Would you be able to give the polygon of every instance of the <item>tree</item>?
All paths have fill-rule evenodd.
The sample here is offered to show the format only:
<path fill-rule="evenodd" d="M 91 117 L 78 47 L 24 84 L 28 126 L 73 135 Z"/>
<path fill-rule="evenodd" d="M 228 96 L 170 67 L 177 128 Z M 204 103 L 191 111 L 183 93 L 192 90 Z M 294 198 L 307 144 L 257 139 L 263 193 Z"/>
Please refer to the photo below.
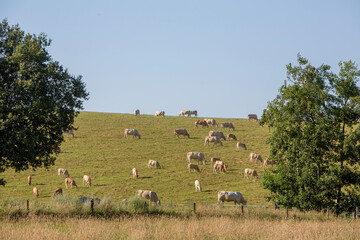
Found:
<path fill-rule="evenodd" d="M 18 25 L 10 26 L 5 18 L 0 25 L 0 131 L 0 173 L 11 167 L 17 171 L 50 166 L 54 164 L 56 152 L 63 140 L 63 130 L 72 129 L 75 118 L 82 108 L 82 101 L 88 99 L 88 94 L 85 89 L 85 85 L 82 81 L 82 76 L 73 76 L 56 61 L 53 61 L 46 49 L 51 42 L 44 33 L 37 35 L 25 34 Z M 0 185 L 5 185 L 4 179 L 0 179 Z"/>
<path fill-rule="evenodd" d="M 263 184 L 265 188 L 270 190 L 269 200 L 273 200 L 278 204 L 289 208 L 293 207 L 303 210 L 315 210 L 319 211 L 327 209 L 339 214 L 344 211 L 352 211 L 356 206 L 360 206 L 359 188 L 360 178 L 359 170 L 360 148 L 360 127 L 359 123 L 360 115 L 360 89 L 357 85 L 360 74 L 355 63 L 351 61 L 339 63 L 340 71 L 338 75 L 331 72 L 329 66 L 323 65 L 317 68 L 312 66 L 299 53 L 298 58 L 299 66 L 287 65 L 287 83 L 280 88 L 279 93 L 275 99 L 269 103 L 263 114 L 260 124 L 267 125 L 273 130 L 268 140 L 270 147 L 270 158 L 277 162 L 276 167 L 265 171 Z"/>

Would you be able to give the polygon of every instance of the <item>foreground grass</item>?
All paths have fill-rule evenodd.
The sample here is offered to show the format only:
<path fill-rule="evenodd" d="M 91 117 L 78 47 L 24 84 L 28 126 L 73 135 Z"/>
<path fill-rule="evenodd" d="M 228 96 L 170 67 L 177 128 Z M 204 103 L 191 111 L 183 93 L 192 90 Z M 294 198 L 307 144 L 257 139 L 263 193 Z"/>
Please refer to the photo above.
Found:
<path fill-rule="evenodd" d="M 104 219 L 94 218 L 86 218 L 84 219 L 35 216 L 28 216 L 28 217 L 15 220 L 0 220 L 0 239 L 40 239 L 78 239 L 279 239 L 358 239 L 360 233 L 359 222 L 352 220 L 331 219 L 323 221 L 314 220 L 282 219 L 277 219 L 270 221 L 266 219 L 244 217 L 242 218 L 236 218 L 229 216 L 223 216 L 219 217 L 211 216 L 204 217 L 192 216 L 185 218 L 180 217 L 162 216 L 151 217 L 145 216 L 119 217 L 110 221 Z"/>
<path fill-rule="evenodd" d="M 8 170 L 0 176 L 6 180 L 7 184 L 5 188 L 0 188 L 0 199 L 33 199 L 32 192 L 33 187 L 38 187 L 40 195 L 37 201 L 46 203 L 50 201 L 52 192 L 58 187 L 62 187 L 64 191 L 69 197 L 78 197 L 83 196 L 103 198 L 108 196 L 117 201 L 133 196 L 135 191 L 140 189 L 156 191 L 162 203 L 186 204 L 194 202 L 212 204 L 217 202 L 217 190 L 240 191 L 250 205 L 268 205 L 264 198 L 267 192 L 261 185 L 261 179 L 257 182 L 250 180 L 244 179 L 244 169 L 248 167 L 256 169 L 261 175 L 263 171 L 262 164 L 249 163 L 248 159 L 250 152 L 260 153 L 265 160 L 269 150 L 265 142 L 269 133 L 268 128 L 261 127 L 254 121 L 249 122 L 245 119 L 215 119 L 219 122 L 233 122 L 236 131 L 223 130 L 225 134 L 234 133 L 240 141 L 247 144 L 248 150 L 236 151 L 236 141 L 224 141 L 224 146 L 204 146 L 204 138 L 210 130 L 220 130 L 220 128 L 195 128 L 194 123 L 197 118 L 179 117 L 154 118 L 154 116 L 144 115 L 137 118 L 130 114 L 116 114 L 81 112 L 74 125 L 79 128 L 75 133 L 75 138 L 65 136 L 66 140 L 61 147 L 61 151 L 56 161 L 56 165 L 47 169 L 39 169 L 35 172 L 31 170 L 19 173 Z M 188 173 L 186 155 L 188 151 L 203 152 L 208 161 L 206 165 L 200 165 L 201 173 Z M 214 174 L 209 163 L 211 157 L 220 157 L 227 163 L 229 171 L 225 174 Z M 67 169 L 78 185 L 78 189 L 73 188 L 65 189 L 64 178 L 57 177 L 57 171 L 59 167 Z M 125 140 L 123 133 L 125 128 L 136 128 L 142 136 L 140 140 L 131 138 Z M 190 139 L 185 138 L 175 139 L 173 134 L 174 128 L 186 128 L 190 134 Z M 93 185 L 89 188 L 82 185 L 82 178 L 84 174 L 91 176 Z M 148 169 L 147 164 L 150 159 L 160 162 L 162 169 Z M 203 186 L 203 193 L 195 193 L 194 182 L 197 178 Z M 135 167 L 139 170 L 139 179 L 133 179 L 130 170 Z M 29 174 L 33 175 L 32 185 L 28 187 L 26 179 Z"/>

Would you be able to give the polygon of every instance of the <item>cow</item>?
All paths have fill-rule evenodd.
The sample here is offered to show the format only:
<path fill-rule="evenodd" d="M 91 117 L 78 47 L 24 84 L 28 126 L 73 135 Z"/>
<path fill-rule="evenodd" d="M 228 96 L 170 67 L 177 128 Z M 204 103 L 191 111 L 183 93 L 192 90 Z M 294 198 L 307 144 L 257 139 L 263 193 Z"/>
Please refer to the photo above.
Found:
<path fill-rule="evenodd" d="M 227 136 L 228 140 L 233 139 L 233 140 L 237 140 L 236 136 L 233 134 L 228 134 Z"/>
<path fill-rule="evenodd" d="M 65 177 L 65 182 L 66 190 L 68 188 L 68 184 L 71 184 L 71 189 L 74 185 L 74 187 L 78 188 L 75 182 L 75 180 L 70 177 L 66 178 Z"/>
<path fill-rule="evenodd" d="M 190 110 L 188 116 L 192 117 L 190 116 L 193 115 L 194 115 L 196 118 L 198 114 L 197 111 L 198 110 Z"/>
<path fill-rule="evenodd" d="M 224 140 L 225 141 L 226 141 L 225 134 L 224 136 L 223 132 L 219 131 L 210 131 L 209 134 L 209 136 L 214 136 L 219 137 L 219 138 Z"/>
<path fill-rule="evenodd" d="M 155 116 L 156 117 L 163 116 L 161 117 L 165 118 L 165 112 L 163 111 L 156 111 Z"/>
<path fill-rule="evenodd" d="M 241 149 L 239 148 L 241 147 L 245 149 L 246 151 L 247 149 L 247 148 L 245 144 L 243 143 L 238 142 L 237 145 L 237 150 Z"/>
<path fill-rule="evenodd" d="M 141 110 L 137 109 L 134 111 L 134 116 L 137 117 L 135 116 L 140 116 L 140 111 Z"/>
<path fill-rule="evenodd" d="M 211 119 L 204 119 L 204 121 L 206 121 L 208 125 L 216 126 L 215 125 L 218 127 L 218 125 L 216 121 L 217 120 Z"/>
<path fill-rule="evenodd" d="M 31 182 L 32 178 L 30 174 L 27 179 L 28 181 L 28 185 L 31 185 Z"/>
<path fill-rule="evenodd" d="M 174 132 L 175 139 L 177 135 L 178 138 L 181 134 L 182 135 L 185 137 L 186 135 L 189 139 L 190 137 L 190 136 L 187 131 L 186 129 L 175 129 Z"/>
<path fill-rule="evenodd" d="M 128 138 L 128 135 L 132 135 L 134 137 L 132 138 L 137 137 L 138 137 L 140 140 L 141 136 L 137 130 L 135 129 L 125 129 L 124 133 L 124 137 L 127 138 Z"/>
<path fill-rule="evenodd" d="M 219 191 L 218 194 L 218 204 L 222 203 L 226 202 L 224 201 L 230 202 L 234 201 L 234 204 L 238 203 L 239 206 L 241 203 L 245 205 L 247 204 L 247 201 L 243 198 L 242 194 L 238 192 L 228 191 Z"/>
<path fill-rule="evenodd" d="M 204 146 L 209 145 L 209 142 L 214 142 L 214 146 L 215 145 L 219 143 L 220 146 L 224 146 L 223 145 L 219 137 L 215 136 L 207 136 L 206 135 L 205 140 Z"/>
<path fill-rule="evenodd" d="M 197 159 L 198 161 L 198 165 L 200 160 L 201 162 L 202 160 L 204 166 L 206 163 L 206 161 L 203 153 L 197 152 L 188 152 L 187 155 L 187 159 L 189 164 L 191 161 L 191 159 Z"/>
<path fill-rule="evenodd" d="M 199 165 L 189 163 L 188 166 L 189 174 L 191 171 L 191 169 L 193 169 L 197 171 L 198 172 L 200 172 L 200 170 L 198 166 Z"/>
<path fill-rule="evenodd" d="M 148 164 L 148 168 L 152 168 L 150 167 L 155 166 L 156 169 L 160 169 L 161 168 L 159 162 L 158 162 L 154 160 L 149 160 Z"/>
<path fill-rule="evenodd" d="M 256 163 L 256 161 L 263 162 L 263 160 L 260 155 L 261 154 L 250 153 L 250 158 L 249 156 L 250 160 L 248 161 L 252 162 L 254 159 Z"/>
<path fill-rule="evenodd" d="M 67 133 L 69 135 L 67 136 L 71 136 L 74 137 L 74 133 L 72 129 L 67 129 L 63 130 L 63 133 Z"/>
<path fill-rule="evenodd" d="M 273 160 L 266 159 L 264 162 L 263 167 L 265 167 L 269 165 L 273 166 L 273 165 L 277 163 Z"/>
<path fill-rule="evenodd" d="M 253 119 L 257 121 L 258 121 L 258 118 L 256 114 L 248 114 L 248 120 L 249 122 L 252 118 Z"/>
<path fill-rule="evenodd" d="M 40 196 L 39 195 L 39 191 L 37 187 L 34 187 L 33 190 L 33 195 L 36 197 Z"/>
<path fill-rule="evenodd" d="M 179 118 L 181 116 L 188 115 L 189 118 L 190 114 L 190 111 L 188 110 L 182 110 L 179 114 Z"/>
<path fill-rule="evenodd" d="M 217 172 L 218 169 L 221 174 L 221 172 L 225 173 L 226 171 L 226 165 L 224 161 L 216 161 L 213 166 L 213 172 Z"/>
<path fill-rule="evenodd" d="M 254 178 L 259 178 L 259 177 L 256 170 L 252 169 L 246 168 L 244 172 L 244 178 L 249 178 L 249 176 L 253 177 Z"/>
<path fill-rule="evenodd" d="M 53 191 L 52 198 L 56 197 L 58 195 L 62 195 L 63 192 L 61 188 L 57 188 L 54 192 Z"/>
<path fill-rule="evenodd" d="M 83 185 L 85 185 L 85 182 L 89 188 L 91 185 L 91 180 L 90 176 L 86 175 L 84 175 L 83 178 Z"/>
<path fill-rule="evenodd" d="M 133 168 L 132 170 L 133 178 L 138 178 L 138 172 L 136 168 Z"/>
<path fill-rule="evenodd" d="M 58 176 L 60 177 L 66 175 L 64 176 L 70 177 L 70 176 L 67 169 L 61 168 L 59 168 L 58 171 Z"/>
<path fill-rule="evenodd" d="M 94 202 L 97 202 L 95 203 L 100 204 L 100 201 L 102 201 L 98 198 L 83 197 L 85 196 L 79 198 L 79 202 L 82 203 L 91 202 L 91 200 L 94 200 Z"/>
<path fill-rule="evenodd" d="M 140 197 L 144 198 L 149 200 L 149 206 L 151 202 L 157 203 L 155 204 L 159 206 L 161 205 L 161 203 L 156 193 L 152 191 L 142 190 L 137 190 L 136 193 L 137 196 Z"/>
<path fill-rule="evenodd" d="M 209 127 L 206 121 L 202 120 L 198 120 L 195 122 L 195 126 L 197 129 L 198 125 L 201 125 L 203 127 L 207 127 L 208 128 Z"/>
<path fill-rule="evenodd" d="M 232 123 L 228 122 L 224 122 L 222 123 L 221 124 L 221 129 L 228 127 L 229 129 L 230 131 L 230 129 L 235 130 L 235 128 Z"/>
<path fill-rule="evenodd" d="M 197 191 L 202 192 L 202 188 L 200 183 L 199 180 L 195 180 L 195 185 L 196 193 Z"/>

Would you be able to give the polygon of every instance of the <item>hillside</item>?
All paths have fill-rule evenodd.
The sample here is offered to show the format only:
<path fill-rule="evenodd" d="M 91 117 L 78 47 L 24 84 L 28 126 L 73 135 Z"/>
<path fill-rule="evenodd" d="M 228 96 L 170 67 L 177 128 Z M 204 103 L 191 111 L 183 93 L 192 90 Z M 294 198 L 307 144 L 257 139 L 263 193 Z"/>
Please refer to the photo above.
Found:
<path fill-rule="evenodd" d="M 234 133 L 240 141 L 246 143 L 248 150 L 236 150 L 236 141 L 223 141 L 224 146 L 204 146 L 204 138 L 210 130 L 220 130 L 220 127 L 198 128 L 193 127 L 195 120 L 204 118 L 175 117 L 157 118 L 147 115 L 142 115 L 136 118 L 131 114 L 120 114 L 81 112 L 74 123 L 78 129 L 75 133 L 75 138 L 65 136 L 66 140 L 61 147 L 61 152 L 56 160 L 56 164 L 48 169 L 30 170 L 19 173 L 8 170 L 0 176 L 7 181 L 6 187 L 0 189 L 0 200 L 9 198 L 24 199 L 32 199 L 32 188 L 37 185 L 40 195 L 39 201 L 49 201 L 52 193 L 56 187 L 62 187 L 68 196 L 94 196 L 100 198 L 110 196 L 115 202 L 133 196 L 134 192 L 139 189 L 155 191 L 163 203 L 185 203 L 193 202 L 215 204 L 217 200 L 217 191 L 221 190 L 238 191 L 243 194 L 249 205 L 269 205 L 264 198 L 267 192 L 261 185 L 261 179 L 257 181 L 244 179 L 244 168 L 255 168 L 261 177 L 263 170 L 262 164 L 249 163 L 249 156 L 251 152 L 260 153 L 265 160 L 268 155 L 269 147 L 265 143 L 266 139 L 269 134 L 269 128 L 259 126 L 257 122 L 244 119 L 225 119 L 215 118 L 218 123 L 225 122 L 232 122 L 235 127 L 235 131 L 224 130 L 224 134 Z M 203 152 L 207 161 L 206 165 L 199 165 L 202 173 L 188 172 L 186 156 L 188 151 Z M 64 178 L 57 177 L 57 171 L 60 167 L 68 169 L 69 173 L 75 180 L 79 188 L 65 189 Z M 228 170 L 225 174 L 213 173 L 210 163 L 210 157 L 220 157 L 228 166 Z M 141 135 L 141 139 L 125 139 L 123 135 L 125 128 L 136 128 Z M 183 138 L 175 139 L 173 133 L 175 128 L 184 128 L 188 130 L 191 138 Z M 159 170 L 147 168 L 147 164 L 150 159 L 158 161 L 163 167 Z M 93 185 L 89 188 L 82 185 L 82 178 L 84 174 L 91 176 Z M 203 188 L 203 193 L 195 193 L 194 182 L 198 178 Z M 133 179 L 131 170 L 135 166 L 139 172 L 139 179 Z M 32 186 L 27 185 L 27 177 L 29 173 L 33 175 Z"/>

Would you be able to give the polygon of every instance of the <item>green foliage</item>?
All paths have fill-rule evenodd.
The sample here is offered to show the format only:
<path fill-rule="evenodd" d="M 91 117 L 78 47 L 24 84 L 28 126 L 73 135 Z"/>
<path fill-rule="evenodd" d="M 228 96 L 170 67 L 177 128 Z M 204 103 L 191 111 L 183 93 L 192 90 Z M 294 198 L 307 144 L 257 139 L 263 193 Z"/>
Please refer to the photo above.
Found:
<path fill-rule="evenodd" d="M 53 61 L 46 49 L 51 43 L 44 33 L 37 35 L 25 34 L 18 25 L 10 26 L 5 18 L 0 25 L 0 153 L 0 173 L 9 168 L 21 171 L 31 168 L 47 167 L 54 164 L 56 151 L 63 140 L 62 130 L 73 128 L 73 123 L 78 110 L 82 109 L 82 101 L 88 97 L 82 77 L 69 74 L 58 62 Z M 4 185 L 5 181 L 0 178 L 0 185 Z"/>
<path fill-rule="evenodd" d="M 273 101 L 268 103 L 268 107 L 264 111 L 260 124 L 267 125 L 274 129 L 268 140 L 270 147 L 270 158 L 277 162 L 277 167 L 268 171 L 264 175 L 264 186 L 271 191 L 269 198 L 281 205 L 288 207 L 295 207 L 301 210 L 321 210 L 325 208 L 331 209 L 338 214 L 343 211 L 349 210 L 360 204 L 359 200 L 359 187 L 360 179 L 358 162 L 360 155 L 360 128 L 358 124 L 360 117 L 360 90 L 357 85 L 360 74 L 354 62 L 341 62 L 339 75 L 333 74 L 327 64 L 316 68 L 310 65 L 306 59 L 298 55 L 299 66 L 287 65 L 288 83 L 280 88 L 279 94 Z"/>

